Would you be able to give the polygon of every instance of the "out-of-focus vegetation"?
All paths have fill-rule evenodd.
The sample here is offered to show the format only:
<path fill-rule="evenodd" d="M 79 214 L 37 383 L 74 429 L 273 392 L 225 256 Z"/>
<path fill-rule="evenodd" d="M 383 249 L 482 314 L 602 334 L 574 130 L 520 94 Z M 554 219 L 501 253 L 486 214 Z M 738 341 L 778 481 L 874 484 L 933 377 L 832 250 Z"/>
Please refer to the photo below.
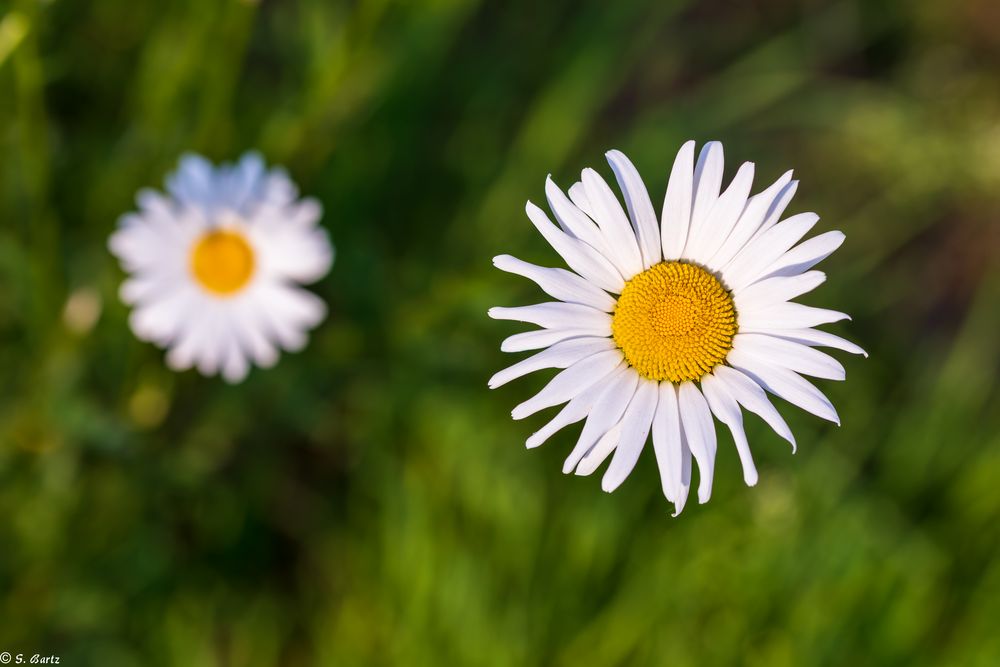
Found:
<path fill-rule="evenodd" d="M 1000 402 L 997 394 L 1000 285 L 1000 14 L 993 0 L 668 2 L 288 1 L 0 0 L 0 651 L 61 655 L 63 665 L 186 665 L 995 665 L 1000 663 Z M 844 418 L 839 429 L 781 404 L 800 442 L 797 456 L 755 417 L 747 418 L 762 481 L 745 489 L 729 436 L 722 429 L 714 499 L 670 519 L 650 449 L 618 493 L 603 494 L 596 479 L 560 475 L 574 429 L 527 453 L 522 442 L 546 417 L 512 423 L 508 410 L 545 382 L 538 376 L 490 393 L 485 380 L 511 360 L 498 352 L 499 340 L 517 328 L 485 318 L 487 307 L 543 300 L 529 283 L 491 269 L 490 257 L 507 251 L 550 266 L 558 260 L 522 215 L 526 197 L 540 201 L 547 172 L 564 184 L 614 146 L 631 154 L 658 199 L 677 147 L 687 138 L 724 140 L 729 164 L 755 160 L 761 185 L 793 166 L 802 183 L 791 211 L 817 210 L 821 230 L 842 229 L 848 242 L 823 266 L 830 278 L 809 302 L 850 312 L 855 320 L 837 330 L 867 347 L 871 359 L 845 358 L 848 382 L 823 384 Z M 227 160 L 257 147 L 322 202 L 339 257 L 331 275 L 316 287 L 332 310 L 307 349 L 238 386 L 165 370 L 158 350 L 133 339 L 116 292 L 121 277 L 105 239 L 140 187 L 158 186 L 184 150 Z"/>

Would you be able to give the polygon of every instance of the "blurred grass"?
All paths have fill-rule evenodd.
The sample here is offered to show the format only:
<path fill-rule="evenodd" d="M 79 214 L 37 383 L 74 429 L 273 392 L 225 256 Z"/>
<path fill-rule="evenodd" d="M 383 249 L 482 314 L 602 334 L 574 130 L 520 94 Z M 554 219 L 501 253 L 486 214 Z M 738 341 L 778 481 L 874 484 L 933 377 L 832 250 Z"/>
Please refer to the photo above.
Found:
<path fill-rule="evenodd" d="M 0 437 L 0 651 L 62 655 L 64 665 L 538 664 L 995 665 L 1000 659 L 1000 536 L 1000 403 L 997 392 L 1000 279 L 1000 18 L 990 0 L 865 1 L 484 3 L 467 0 L 321 2 L 0 0 Z M 531 286 L 491 269 L 490 257 L 507 251 L 550 266 L 556 259 L 522 216 L 526 197 L 540 201 L 547 172 L 564 184 L 614 146 L 631 154 L 658 198 L 676 147 L 687 138 L 724 140 L 730 163 L 754 159 L 762 182 L 793 166 L 802 182 L 794 209 L 819 211 L 824 229 L 843 229 L 848 243 L 823 266 L 831 278 L 811 301 L 854 314 L 842 331 L 869 349 L 871 359 L 845 359 L 849 382 L 823 385 L 844 418 L 839 430 L 781 405 L 801 444 L 796 457 L 755 418 L 748 423 L 761 473 L 759 487 L 744 489 L 728 436 L 722 434 L 714 499 L 671 520 L 649 451 L 623 489 L 608 497 L 595 482 L 558 473 L 573 432 L 527 454 L 522 441 L 545 417 L 513 424 L 507 410 L 545 381 L 539 377 L 490 393 L 485 380 L 506 363 L 497 344 L 513 327 L 485 319 L 486 308 L 540 300 Z M 304 191 L 321 199 L 339 255 L 332 274 L 316 288 L 332 309 L 308 349 L 237 387 L 163 369 L 160 352 L 133 339 L 115 292 L 122 276 L 105 249 L 105 239 L 139 187 L 158 186 L 184 149 L 229 160 L 251 146 L 288 167 Z"/>

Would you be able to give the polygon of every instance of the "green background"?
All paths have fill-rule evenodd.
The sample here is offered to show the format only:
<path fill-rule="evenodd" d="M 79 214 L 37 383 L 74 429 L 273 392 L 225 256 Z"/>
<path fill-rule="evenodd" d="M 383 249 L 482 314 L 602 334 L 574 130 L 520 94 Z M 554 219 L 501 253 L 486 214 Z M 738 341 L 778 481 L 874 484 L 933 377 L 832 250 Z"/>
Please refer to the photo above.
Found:
<path fill-rule="evenodd" d="M 61 655 L 63 665 L 186 665 L 1000 665 L 1000 402 L 997 390 L 1000 313 L 1000 11 L 993 0 L 694 2 L 271 1 L 0 0 L 0 651 Z M 869 350 L 870 360 L 837 353 L 848 369 L 847 383 L 820 382 L 844 419 L 839 429 L 776 400 L 799 439 L 797 455 L 754 416 L 747 419 L 761 483 L 746 489 L 729 435 L 721 429 L 714 498 L 672 519 L 648 447 L 629 481 L 609 496 L 598 481 L 559 473 L 576 428 L 527 453 L 522 442 L 548 415 L 513 423 L 508 410 L 543 385 L 545 373 L 490 392 L 485 381 L 513 359 L 499 352 L 499 341 L 520 327 L 486 318 L 487 308 L 545 300 L 530 282 L 492 269 L 491 257 L 506 252 L 549 266 L 559 261 L 523 216 L 524 200 L 542 201 L 546 173 L 567 186 L 585 165 L 610 175 L 602 153 L 619 147 L 633 158 L 659 203 L 674 153 L 688 139 L 724 141 L 730 177 L 742 160 L 756 161 L 759 187 L 793 167 L 802 184 L 789 212 L 820 212 L 818 231 L 844 230 L 847 243 L 821 266 L 830 278 L 807 302 L 850 312 L 855 321 L 831 328 Z M 307 348 L 238 386 L 164 369 L 161 351 L 133 338 L 116 295 L 122 276 L 105 241 L 141 186 L 158 187 L 186 149 L 229 161 L 251 147 L 288 169 L 303 191 L 321 200 L 338 255 L 331 274 L 315 286 L 332 311 Z"/>

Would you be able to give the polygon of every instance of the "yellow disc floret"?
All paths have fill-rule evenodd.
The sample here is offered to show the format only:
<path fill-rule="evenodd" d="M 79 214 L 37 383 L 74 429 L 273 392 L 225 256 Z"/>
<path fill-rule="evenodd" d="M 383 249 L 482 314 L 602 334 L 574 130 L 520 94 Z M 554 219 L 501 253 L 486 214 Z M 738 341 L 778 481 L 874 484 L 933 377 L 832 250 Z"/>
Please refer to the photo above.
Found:
<path fill-rule="evenodd" d="M 626 360 L 640 375 L 651 380 L 677 383 L 699 379 L 725 360 L 737 330 L 737 317 L 732 297 L 713 274 L 697 265 L 678 261 L 670 261 L 655 265 L 632 278 L 625 285 L 617 302 L 612 321 L 613 338 L 622 351 Z"/>
<path fill-rule="evenodd" d="M 225 229 L 216 229 L 207 232 L 194 244 L 190 260 L 190 269 L 197 282 L 207 290 L 219 295 L 230 296 L 238 292 L 246 286 L 253 274 L 255 263 L 254 251 L 244 236 L 237 231 Z"/>

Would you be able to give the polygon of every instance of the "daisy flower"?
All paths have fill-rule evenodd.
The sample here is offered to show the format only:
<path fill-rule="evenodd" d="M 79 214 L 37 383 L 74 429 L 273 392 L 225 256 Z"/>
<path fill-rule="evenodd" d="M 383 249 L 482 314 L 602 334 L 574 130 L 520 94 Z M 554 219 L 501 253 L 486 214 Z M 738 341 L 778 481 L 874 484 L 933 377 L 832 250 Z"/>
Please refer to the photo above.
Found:
<path fill-rule="evenodd" d="M 121 300 L 133 308 L 129 323 L 137 337 L 167 349 L 166 362 L 174 371 L 195 367 L 206 376 L 218 374 L 233 384 L 245 378 L 252 363 L 266 368 L 276 364 L 280 350 L 297 351 L 307 343 L 307 331 L 321 322 L 327 312 L 323 300 L 298 286 L 320 280 L 328 271 L 334 255 L 326 232 L 317 225 L 322 209 L 314 199 L 299 199 L 297 188 L 282 169 L 267 169 L 260 155 L 248 152 L 236 163 L 216 167 L 196 154 L 183 157 L 176 172 L 167 177 L 166 194 L 143 189 L 137 195 L 138 212 L 123 215 L 108 245 L 129 276 L 120 289 Z"/>
<path fill-rule="evenodd" d="M 576 444 L 562 470 L 588 476 L 611 456 L 601 486 L 613 492 L 632 471 L 650 433 L 664 493 L 679 515 L 688 497 L 694 460 L 699 473 L 698 498 L 703 503 L 710 499 L 717 442 L 713 416 L 730 429 L 748 486 L 759 479 L 743 427 L 742 409 L 757 414 L 795 448 L 794 436 L 766 395 L 765 390 L 823 419 L 840 424 L 832 403 L 802 375 L 835 380 L 845 379 L 844 366 L 816 347 L 828 347 L 865 355 L 857 345 L 814 327 L 850 318 L 846 314 L 792 302 L 825 281 L 824 273 L 810 269 L 840 246 L 845 235 L 834 230 L 800 242 L 819 219 L 814 213 L 801 213 L 779 221 L 798 187 L 790 171 L 760 193 L 750 196 L 754 165 L 745 162 L 723 192 L 723 147 L 717 142 L 706 143 L 695 164 L 695 143 L 682 145 L 673 164 L 659 221 L 644 183 L 632 163 L 618 150 L 606 154 L 626 202 L 624 208 L 604 179 L 591 168 L 565 194 L 549 177 L 544 190 L 556 224 L 537 205 L 527 202 L 527 217 L 571 269 L 538 267 L 505 254 L 493 259 L 498 268 L 530 279 L 557 301 L 488 311 L 491 318 L 532 323 L 542 329 L 515 334 L 502 342 L 503 352 L 541 351 L 492 376 L 491 389 L 539 369 L 562 369 L 538 394 L 513 409 L 514 420 L 565 403 L 556 416 L 527 440 L 528 448 L 536 447 L 566 425 L 585 421 Z"/>

